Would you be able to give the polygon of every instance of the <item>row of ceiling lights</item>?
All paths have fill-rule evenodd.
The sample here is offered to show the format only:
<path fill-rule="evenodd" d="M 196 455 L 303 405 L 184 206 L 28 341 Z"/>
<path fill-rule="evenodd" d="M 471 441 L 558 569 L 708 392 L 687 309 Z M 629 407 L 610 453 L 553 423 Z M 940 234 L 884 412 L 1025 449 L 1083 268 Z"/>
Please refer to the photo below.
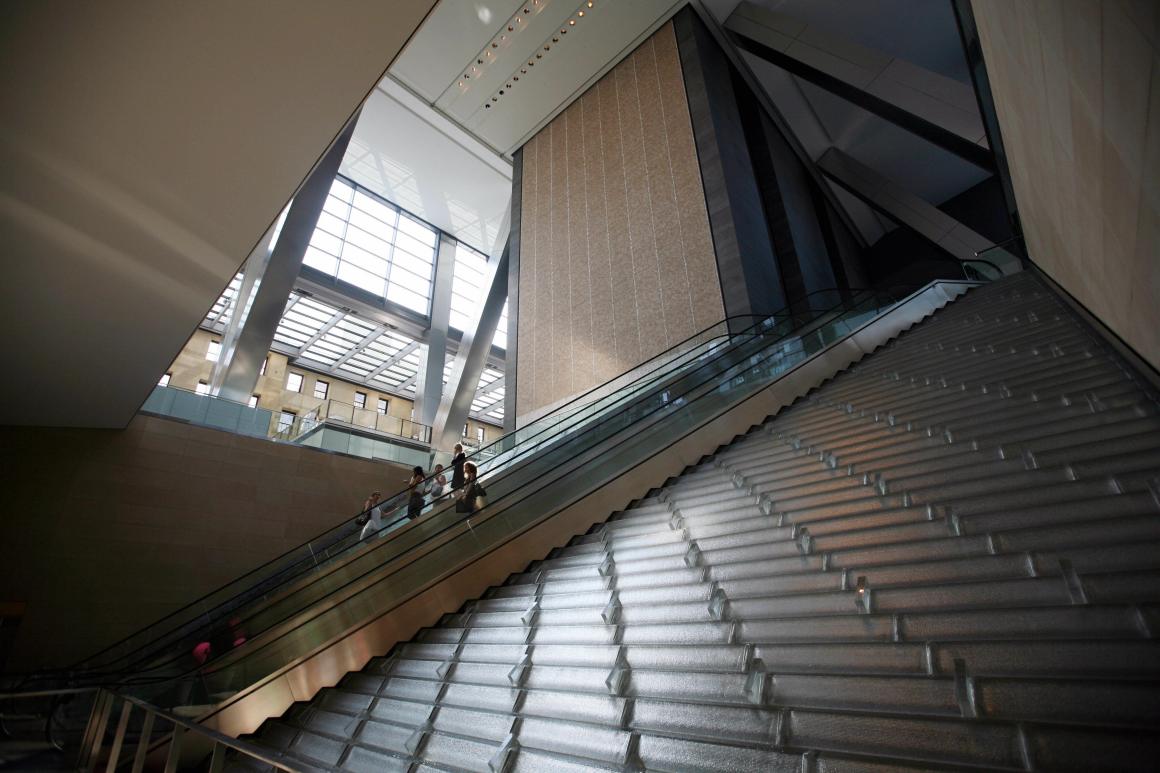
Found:
<path fill-rule="evenodd" d="M 491 51 L 508 42 L 508 38 L 526 27 L 528 17 L 542 10 L 541 0 L 534 0 L 524 7 L 522 15 L 518 14 L 508 21 L 506 33 L 501 32 L 477 58 L 476 63 L 470 66 L 459 81 L 459 87 L 464 93 L 469 88 L 468 81 L 473 77 L 480 77 L 481 69 L 493 63 L 495 58 Z M 520 80 L 521 75 L 526 76 L 529 70 L 550 51 L 552 46 L 559 43 L 563 35 L 581 19 L 585 17 L 587 11 L 593 8 L 595 4 L 594 0 L 585 0 L 560 29 L 558 33 L 554 33 L 525 65 L 521 65 L 518 74 L 513 72 L 506 84 L 497 90 L 484 105 L 487 110 L 495 103 Z"/>

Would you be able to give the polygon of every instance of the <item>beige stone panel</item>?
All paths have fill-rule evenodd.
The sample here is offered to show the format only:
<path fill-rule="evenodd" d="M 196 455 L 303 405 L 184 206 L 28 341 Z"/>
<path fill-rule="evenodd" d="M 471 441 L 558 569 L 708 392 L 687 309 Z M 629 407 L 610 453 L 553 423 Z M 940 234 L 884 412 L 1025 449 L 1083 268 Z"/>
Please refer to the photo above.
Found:
<path fill-rule="evenodd" d="M 602 149 L 607 220 L 613 293 L 613 305 L 617 366 L 618 371 L 626 370 L 641 360 L 635 275 L 632 269 L 632 255 L 628 216 L 628 192 L 624 162 L 617 79 L 615 70 L 598 83 L 597 88 L 602 126 Z"/>
<path fill-rule="evenodd" d="M 572 359 L 573 353 L 571 329 L 569 247 L 568 235 L 569 213 L 567 150 L 567 122 L 558 117 L 550 125 L 553 166 L 551 198 L 551 234 L 550 258 L 552 269 L 553 302 L 552 317 L 552 367 L 553 385 L 548 403 L 572 394 Z"/>
<path fill-rule="evenodd" d="M 576 100 L 561 116 L 567 123 L 567 177 L 569 208 L 568 229 L 571 321 L 572 325 L 572 393 L 583 392 L 595 385 L 593 371 L 595 341 L 593 336 L 591 292 L 587 227 L 588 223 L 586 184 L 586 144 L 583 127 L 582 101 Z"/>
<path fill-rule="evenodd" d="M 1128 331 L 1135 326 L 1138 312 L 1146 312 L 1146 307 L 1136 308 L 1124 301 L 1132 296 L 1129 266 L 1134 260 L 1144 161 L 1149 82 L 1144 75 L 1151 72 L 1155 53 L 1142 33 L 1125 13 L 1115 5 L 1102 6 L 1103 55 L 1102 59 L 1103 103 L 1103 193 L 1104 233 L 1103 256 L 1104 270 L 1100 271 L 1102 295 L 1095 300 L 1095 304 L 1105 306 L 1112 314 L 1111 327 Z"/>
<path fill-rule="evenodd" d="M 1073 165 L 1055 169 L 1055 177 L 1050 184 L 1072 186 L 1076 208 L 1068 213 L 1070 224 L 1059 224 L 1061 244 L 1055 252 L 1048 250 L 1041 259 L 1037 252 L 1032 254 L 1040 264 L 1085 304 L 1092 302 L 1084 280 L 1086 261 L 1097 260 L 1102 251 L 1103 165 L 1102 140 L 1102 90 L 1100 74 L 1101 49 L 1099 4 L 1094 2 L 1069 4 L 1063 18 L 1063 64 L 1068 80 L 1070 111 L 1069 119 Z M 1024 200 L 1033 201 L 1037 185 L 1027 172 L 1016 194 L 1021 207 Z M 1032 246 L 1043 242 L 1029 241 Z"/>
<path fill-rule="evenodd" d="M 669 161 L 673 174 L 677 211 L 677 221 L 685 254 L 693 317 L 693 330 L 699 331 L 724 318 L 724 309 L 704 194 L 675 35 L 671 23 L 661 28 L 654 38 L 662 107 L 666 128 Z"/>
<path fill-rule="evenodd" d="M 1133 263 L 1129 278 L 1131 290 L 1129 305 L 1134 313 L 1134 324 L 1130 338 L 1136 342 L 1140 353 L 1154 363 L 1160 362 L 1160 328 L 1156 310 L 1160 308 L 1160 60 L 1154 57 L 1151 75 L 1151 90 L 1149 100 L 1148 132 L 1145 139 L 1144 170 Z"/>
<path fill-rule="evenodd" d="M 654 221 L 659 282 L 665 327 L 664 349 L 687 338 L 694 332 L 688 273 L 685 260 L 685 249 L 679 228 L 673 227 L 678 221 L 675 187 L 669 158 L 667 130 L 665 122 L 654 42 L 652 38 L 640 47 L 636 56 L 646 167 L 652 217 Z"/>
<path fill-rule="evenodd" d="M 367 492 L 404 476 L 400 467 L 239 436 L 139 414 L 124 431 L 88 430 L 5 429 L 0 438 L 0 476 L 11 505 L 0 540 L 0 584 L 7 597 L 28 603 L 16 645 L 13 665 L 64 665 L 122 637 L 355 514 Z M 67 582 L 45 582 L 44 567 L 68 566 Z"/>
<path fill-rule="evenodd" d="M 618 374 L 616 355 L 612 279 L 605 194 L 605 182 L 603 148 L 603 133 L 598 90 L 593 87 L 581 98 L 585 144 L 585 188 L 587 219 L 587 241 L 591 286 L 594 381 L 603 384 Z"/>
<path fill-rule="evenodd" d="M 516 394 L 516 410 L 517 416 L 529 409 L 533 399 L 535 338 L 535 308 L 537 300 L 535 289 L 536 264 L 535 235 L 536 209 L 538 203 L 536 171 L 536 153 L 537 137 L 532 137 L 522 150 L 520 262 L 518 279 L 519 301 L 516 332 L 519 343 L 516 366 L 518 371 Z"/>
<path fill-rule="evenodd" d="M 1154 4 L 1084 0 L 1008 3 L 997 0 L 977 0 L 976 16 L 1031 258 L 1152 363 L 1160 362 L 1155 336 L 1160 324 L 1155 276 L 1157 259 L 1153 181 L 1160 175 L 1155 154 L 1148 152 L 1155 97 L 1147 92 L 1155 80 L 1157 14 Z"/>
<path fill-rule="evenodd" d="M 632 268 L 635 285 L 642 361 L 664 350 L 667 325 L 661 300 L 654 224 L 648 187 L 641 108 L 638 84 L 637 61 L 641 54 L 644 45 L 615 69 L 621 130 L 623 162 L 625 172 L 628 204 L 627 210 L 632 257 Z"/>
<path fill-rule="evenodd" d="M 538 135 L 537 190 L 539 201 L 537 209 L 536 244 L 537 262 L 536 289 L 537 287 L 535 354 L 535 377 L 533 406 L 538 407 L 552 402 L 554 390 L 553 331 L 552 327 L 554 311 L 552 245 L 552 197 L 553 163 L 550 129 L 546 129 Z"/>

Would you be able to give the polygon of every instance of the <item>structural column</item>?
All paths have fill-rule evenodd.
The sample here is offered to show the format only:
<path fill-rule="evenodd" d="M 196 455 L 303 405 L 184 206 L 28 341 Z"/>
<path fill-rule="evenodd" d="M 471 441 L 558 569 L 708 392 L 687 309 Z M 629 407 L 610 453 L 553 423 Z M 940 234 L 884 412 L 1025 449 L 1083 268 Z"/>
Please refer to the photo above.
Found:
<path fill-rule="evenodd" d="M 506 244 L 498 259 L 493 258 L 487 265 L 488 271 L 485 280 L 485 293 L 469 331 L 464 332 L 435 420 L 432 442 L 437 447 L 449 448 L 459 438 L 460 430 L 465 422 L 502 313 L 508 290 L 509 248 Z"/>
<path fill-rule="evenodd" d="M 429 426 L 434 425 L 443 391 L 443 372 L 447 349 L 447 341 L 454 274 L 456 243 L 454 239 L 441 232 L 437 251 L 433 287 L 430 327 L 427 332 L 427 342 L 420 350 L 420 360 L 416 377 L 415 408 L 414 418 L 419 423 Z"/>
<path fill-rule="evenodd" d="M 303 258 L 358 119 L 361 109 L 351 119 L 305 181 L 290 205 L 277 240 L 262 267 L 261 248 L 247 260 L 246 272 L 258 286 L 245 306 L 241 302 L 241 293 L 227 332 L 231 345 L 228 353 L 224 345 L 212 378 L 218 397 L 245 403 L 253 392 L 291 290 L 300 270 Z"/>

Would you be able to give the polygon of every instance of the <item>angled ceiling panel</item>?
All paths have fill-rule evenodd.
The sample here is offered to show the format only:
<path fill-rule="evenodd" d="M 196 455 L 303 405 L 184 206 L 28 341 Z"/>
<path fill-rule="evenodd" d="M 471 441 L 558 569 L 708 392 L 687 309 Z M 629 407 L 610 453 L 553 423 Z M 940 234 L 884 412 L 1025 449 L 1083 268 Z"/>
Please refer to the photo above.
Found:
<path fill-rule="evenodd" d="M 1 301 L 9 330 L 25 325 L 27 335 L 6 336 L 0 356 L 10 364 L 0 394 L 0 424 L 123 427 L 302 181 L 433 5 L 432 0 L 352 0 L 341 7 L 304 0 L 267 4 L 215 0 L 157 5 L 121 0 L 92 3 L 50 3 L 16 0 L 0 7 L 0 70 L 15 75 L 0 82 L 0 239 L 5 245 L 7 274 Z"/>

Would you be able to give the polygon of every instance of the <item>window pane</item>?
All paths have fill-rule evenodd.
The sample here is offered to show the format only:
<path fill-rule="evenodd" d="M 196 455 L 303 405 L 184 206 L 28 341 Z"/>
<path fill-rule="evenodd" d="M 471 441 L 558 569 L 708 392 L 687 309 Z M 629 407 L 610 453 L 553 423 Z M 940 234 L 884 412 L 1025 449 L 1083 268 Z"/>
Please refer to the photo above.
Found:
<path fill-rule="evenodd" d="M 402 214 L 399 218 L 398 228 L 401 234 L 408 235 L 429 248 L 433 248 L 436 240 L 436 234 L 431 228 Z"/>
<path fill-rule="evenodd" d="M 316 399 L 326 400 L 328 391 L 328 383 L 322 380 L 316 380 L 313 395 Z"/>
<path fill-rule="evenodd" d="M 388 288 L 387 298 L 392 301 L 417 312 L 424 315 L 428 314 L 429 302 L 427 298 L 395 285 L 390 285 Z"/>
<path fill-rule="evenodd" d="M 378 257 L 385 259 L 390 255 L 390 243 L 362 229 L 352 225 L 348 230 L 346 237 L 348 245 L 355 245 Z"/>
<path fill-rule="evenodd" d="M 430 295 L 430 288 L 431 284 L 430 280 L 395 266 L 392 270 L 390 280 L 393 284 L 397 284 L 418 294 L 426 296 Z"/>
<path fill-rule="evenodd" d="M 344 262 L 339 267 L 338 278 L 381 297 L 383 293 L 384 279 L 380 276 L 366 271 Z"/>
<path fill-rule="evenodd" d="M 220 341 L 210 341 L 208 347 L 206 358 L 208 361 L 217 362 L 220 356 L 221 349 L 221 345 Z"/>
<path fill-rule="evenodd" d="M 353 190 L 349 184 L 342 180 L 336 179 L 332 184 L 330 191 L 330 195 L 335 197 L 340 200 L 345 202 L 349 202 L 353 196 Z"/>
<path fill-rule="evenodd" d="M 344 219 L 348 217 L 350 212 L 350 205 L 335 196 L 331 195 L 327 199 L 324 205 L 324 211 L 340 218 Z"/>
<path fill-rule="evenodd" d="M 367 396 L 365 393 L 355 391 L 354 405 L 359 408 L 365 408 Z"/>
<path fill-rule="evenodd" d="M 164 387 L 168 386 L 170 382 L 171 378 L 171 374 L 166 372 L 161 378 L 158 385 Z"/>
<path fill-rule="evenodd" d="M 388 411 L 389 403 L 387 399 L 379 398 L 377 402 L 377 411 L 379 414 L 386 415 Z"/>
<path fill-rule="evenodd" d="M 432 248 L 406 235 L 401 230 L 396 238 L 395 244 L 397 249 L 401 249 L 414 256 L 423 260 L 424 262 L 429 263 L 433 261 L 434 252 Z"/>
<path fill-rule="evenodd" d="M 350 218 L 350 224 L 361 229 L 374 236 L 388 242 L 393 241 L 395 229 L 391 224 L 362 211 L 357 209 L 352 211 Z"/>
<path fill-rule="evenodd" d="M 303 380 L 303 375 L 291 372 L 288 376 L 286 388 L 289 391 L 297 393 L 301 391 Z"/>
<path fill-rule="evenodd" d="M 355 245 L 351 242 L 347 242 L 342 253 L 342 263 L 350 263 L 362 269 L 377 275 L 382 279 L 386 278 L 388 265 L 385 255 L 381 256 L 365 250 Z"/>
<path fill-rule="evenodd" d="M 344 235 L 346 228 L 346 222 L 344 219 L 324 211 L 320 216 L 317 223 L 316 236 L 319 230 L 336 237 L 340 238 Z"/>
<path fill-rule="evenodd" d="M 337 255 L 341 254 L 342 246 L 342 241 L 340 237 L 325 232 L 317 229 L 313 234 L 310 243 L 310 247 L 320 250 L 331 255 Z"/>
<path fill-rule="evenodd" d="M 284 431 L 292 427 L 296 416 L 295 412 L 289 411 L 282 411 L 279 416 L 278 425 L 278 432 Z"/>
<path fill-rule="evenodd" d="M 432 263 L 428 261 L 414 256 L 402 250 L 396 250 L 393 255 L 391 260 L 393 267 L 399 267 L 418 275 L 430 278 L 432 275 Z"/>
<path fill-rule="evenodd" d="M 259 395 L 252 395 L 249 400 L 248 405 L 251 408 L 256 408 L 259 400 Z"/>
<path fill-rule="evenodd" d="M 197 395 L 208 395 L 209 391 L 209 385 L 203 381 L 199 381 L 195 389 Z"/>
<path fill-rule="evenodd" d="M 304 257 L 304 264 L 317 269 L 331 276 L 335 275 L 337 270 L 338 262 L 336 257 L 329 255 L 314 247 L 308 247 Z"/>

